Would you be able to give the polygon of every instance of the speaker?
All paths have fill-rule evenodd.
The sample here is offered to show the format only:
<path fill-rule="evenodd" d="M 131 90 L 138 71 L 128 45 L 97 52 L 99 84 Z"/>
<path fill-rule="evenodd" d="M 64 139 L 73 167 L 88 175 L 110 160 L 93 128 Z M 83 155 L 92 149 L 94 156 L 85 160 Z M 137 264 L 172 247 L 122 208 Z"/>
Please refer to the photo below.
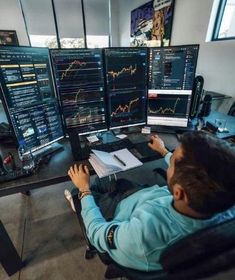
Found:
<path fill-rule="evenodd" d="M 202 95 L 203 88 L 204 82 L 204 78 L 201 76 L 196 76 L 193 83 L 192 92 L 192 96 L 190 108 L 190 113 L 189 115 L 191 119 L 195 118 L 197 116 L 199 109 L 201 99 Z"/>
<path fill-rule="evenodd" d="M 206 94 L 202 103 L 202 107 L 200 113 L 199 112 L 199 117 L 204 117 L 209 116 L 210 112 L 211 112 L 212 96 L 210 94 Z"/>

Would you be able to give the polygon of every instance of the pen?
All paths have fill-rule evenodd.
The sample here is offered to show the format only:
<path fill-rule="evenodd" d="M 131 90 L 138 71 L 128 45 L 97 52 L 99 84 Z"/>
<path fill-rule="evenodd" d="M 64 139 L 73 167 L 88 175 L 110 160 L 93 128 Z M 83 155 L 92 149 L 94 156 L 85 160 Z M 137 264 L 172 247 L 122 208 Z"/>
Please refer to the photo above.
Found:
<path fill-rule="evenodd" d="M 119 161 L 123 166 L 127 166 L 126 165 L 118 156 L 114 154 L 115 155 L 113 155 L 115 159 Z"/>

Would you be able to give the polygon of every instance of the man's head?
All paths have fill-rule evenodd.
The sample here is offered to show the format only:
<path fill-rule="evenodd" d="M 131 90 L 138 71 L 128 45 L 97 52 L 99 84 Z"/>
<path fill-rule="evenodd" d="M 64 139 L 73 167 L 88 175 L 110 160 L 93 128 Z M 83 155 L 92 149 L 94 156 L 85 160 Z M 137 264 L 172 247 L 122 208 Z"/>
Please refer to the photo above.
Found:
<path fill-rule="evenodd" d="M 235 148 L 225 141 L 214 137 L 212 135 L 202 132 L 192 132 L 190 133 L 185 133 L 180 140 L 181 144 L 175 151 L 171 159 L 170 167 L 168 168 L 167 175 L 168 184 L 170 189 L 173 194 L 175 201 L 181 201 L 195 212 L 205 216 L 224 211 L 235 204 Z"/>

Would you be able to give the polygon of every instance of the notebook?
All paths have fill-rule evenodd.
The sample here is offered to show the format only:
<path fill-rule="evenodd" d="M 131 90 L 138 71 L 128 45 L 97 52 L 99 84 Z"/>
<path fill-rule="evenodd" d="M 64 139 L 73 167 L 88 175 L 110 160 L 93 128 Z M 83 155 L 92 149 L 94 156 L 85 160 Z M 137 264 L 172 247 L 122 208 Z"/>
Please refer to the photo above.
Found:
<path fill-rule="evenodd" d="M 102 151 L 94 150 L 92 150 L 92 154 L 90 156 L 89 161 L 99 177 L 101 178 L 107 176 L 136 167 L 143 165 L 143 163 L 136 158 L 128 149 L 120 149 L 122 150 L 115 151 L 110 153 Z"/>

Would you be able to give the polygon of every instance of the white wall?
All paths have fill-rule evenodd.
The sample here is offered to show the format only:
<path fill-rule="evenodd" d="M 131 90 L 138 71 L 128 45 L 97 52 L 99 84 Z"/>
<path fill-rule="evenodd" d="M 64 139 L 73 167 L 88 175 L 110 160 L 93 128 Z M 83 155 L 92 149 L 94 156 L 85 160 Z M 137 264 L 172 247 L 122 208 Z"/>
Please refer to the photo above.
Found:
<path fill-rule="evenodd" d="M 203 76 L 205 80 L 204 89 L 217 92 L 235 97 L 235 76 L 234 72 L 235 66 L 235 40 L 219 42 L 205 42 L 206 38 L 207 28 L 208 27 L 213 0 L 175 0 L 175 6 L 172 31 L 171 45 L 190 44 L 195 43 L 200 44 L 200 48 L 197 69 L 197 73 Z M 129 46 L 130 38 L 130 14 L 132 10 L 149 1 L 145 1 L 119 0 L 120 17 L 119 21 L 120 43 L 121 46 Z"/>
<path fill-rule="evenodd" d="M 20 46 L 21 45 L 28 46 L 29 44 L 27 34 L 26 32 L 24 23 L 23 18 L 18 0 L 0 0 L 0 30 L 16 30 Z"/>

